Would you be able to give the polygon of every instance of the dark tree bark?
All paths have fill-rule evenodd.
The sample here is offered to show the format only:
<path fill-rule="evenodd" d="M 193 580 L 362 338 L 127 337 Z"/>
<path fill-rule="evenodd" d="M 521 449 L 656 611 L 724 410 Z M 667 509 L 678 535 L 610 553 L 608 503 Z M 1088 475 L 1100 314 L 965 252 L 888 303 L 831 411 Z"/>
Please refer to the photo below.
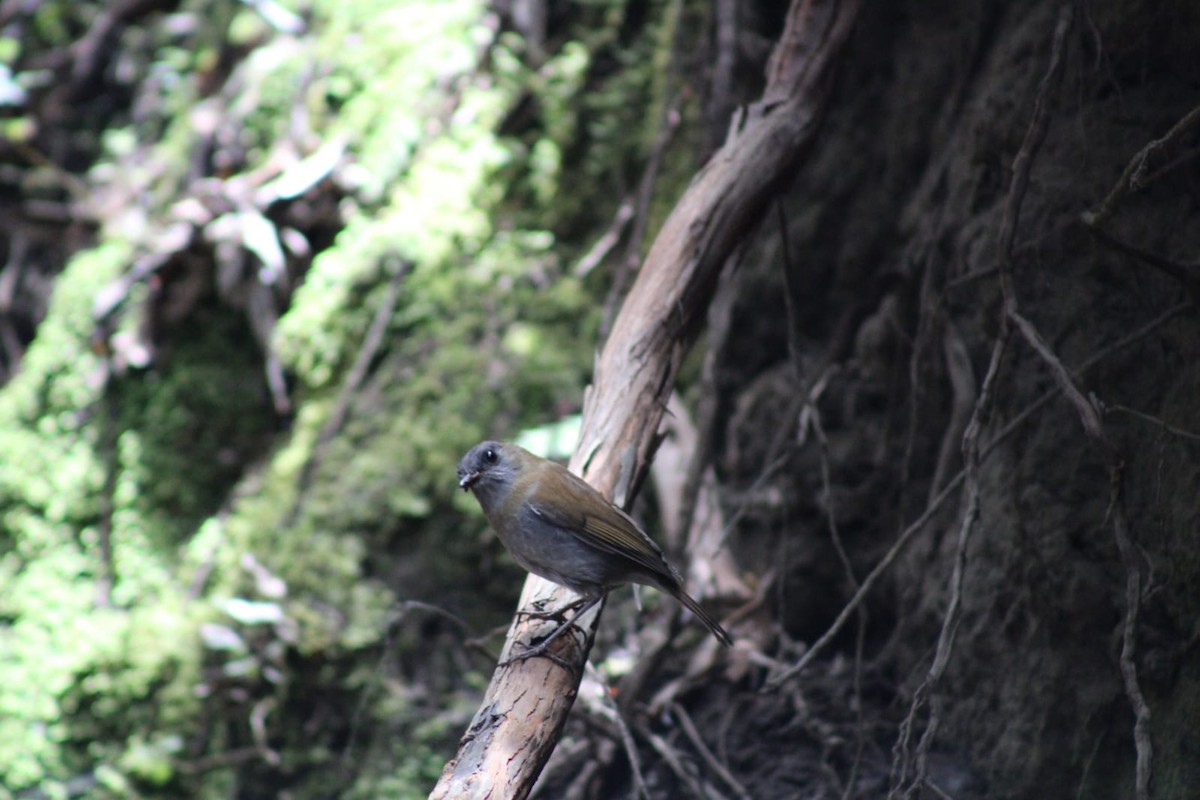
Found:
<path fill-rule="evenodd" d="M 879 707 L 855 724 L 833 702 L 818 717 L 845 723 L 820 760 L 852 786 L 827 783 L 831 791 L 871 797 L 1189 797 L 1199 777 L 1184 719 L 1198 714 L 1194 625 L 1198 493 L 1195 265 L 1200 239 L 1192 222 L 1200 125 L 1195 89 L 1200 67 L 1185 55 L 1200 39 L 1200 15 L 1192 5 L 1030 3 L 869 6 L 860 18 L 818 152 L 807 162 L 786 203 L 783 236 L 754 248 L 733 291 L 738 295 L 716 373 L 714 456 L 726 503 L 754 515 L 736 534 L 743 545 L 758 538 L 777 548 L 753 563 L 779 570 L 781 627 L 801 643 L 769 684 L 800 707 L 848 680 L 830 671 L 839 656 L 858 664 L 855 685 L 893 689 L 900 714 Z M 742 714 L 750 721 L 724 735 L 788 752 L 799 740 L 775 741 L 780 721 L 764 701 Z M 880 762 L 843 743 L 857 735 L 881 748 Z M 786 778 L 782 769 L 754 777 L 768 793 Z M 785 354 L 789 323 L 797 332 L 798 358 Z M 875 721 L 887 734 L 863 733 Z"/>

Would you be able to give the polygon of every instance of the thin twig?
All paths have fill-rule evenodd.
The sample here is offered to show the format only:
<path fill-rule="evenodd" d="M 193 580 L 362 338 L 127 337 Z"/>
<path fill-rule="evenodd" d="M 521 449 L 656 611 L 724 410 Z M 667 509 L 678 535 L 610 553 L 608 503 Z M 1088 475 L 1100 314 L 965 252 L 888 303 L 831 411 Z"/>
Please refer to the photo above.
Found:
<path fill-rule="evenodd" d="M 1151 713 L 1140 686 L 1136 665 L 1136 636 L 1141 594 L 1141 575 L 1137 560 L 1137 554 L 1131 541 L 1123 496 L 1123 471 L 1115 469 L 1112 476 L 1112 490 L 1111 514 L 1115 538 L 1126 569 L 1126 613 L 1122 629 L 1122 648 L 1120 656 L 1120 667 L 1127 695 L 1135 713 L 1134 739 L 1136 756 L 1135 787 L 1137 800 L 1148 800 L 1152 771 L 1153 748 L 1150 736 Z"/>
<path fill-rule="evenodd" d="M 573 274 L 578 278 L 584 278 L 603 261 L 619 242 L 622 234 L 634 216 L 634 205 L 632 199 L 626 199 L 620 205 L 608 230 L 593 245 L 589 250 L 577 263 L 573 270 Z"/>
<path fill-rule="evenodd" d="M 607 738 L 598 743 L 591 737 L 581 737 L 570 741 L 563 741 L 542 773 L 530 794 L 531 800 L 540 800 L 553 794 L 566 800 L 571 800 L 581 794 L 576 787 L 586 786 L 594 775 L 610 763 L 612 759 L 606 759 L 603 745 L 613 744 Z M 568 788 L 564 791 L 561 786 L 569 782 Z"/>
<path fill-rule="evenodd" d="M 776 202 L 776 206 L 782 262 L 783 291 L 787 325 L 787 339 L 789 355 L 798 385 L 803 386 L 805 381 L 801 355 L 801 348 L 798 311 L 795 307 L 795 299 L 797 291 L 788 243 L 787 220 L 782 198 Z"/>
<path fill-rule="evenodd" d="M 672 771 L 688 788 L 693 796 L 701 800 L 724 800 L 724 795 L 720 794 L 711 784 L 705 785 L 687 769 L 679 752 L 663 738 L 651 730 L 644 724 L 637 724 L 637 730 L 650 744 Z"/>
<path fill-rule="evenodd" d="M 923 781 L 923 785 L 943 800 L 954 800 L 953 797 L 944 790 L 927 778 Z"/>
<path fill-rule="evenodd" d="M 645 800 L 650 800 L 650 794 L 643 775 L 641 764 L 636 745 L 629 727 L 610 695 L 600 674 L 589 661 L 585 666 L 585 672 L 592 686 L 582 685 L 580 695 L 586 709 L 615 727 L 629 762 L 634 786 L 634 795 Z"/>
<path fill-rule="evenodd" d="M 981 493 L 978 476 L 981 457 L 978 439 L 983 421 L 990 413 L 995 382 L 1008 342 L 1011 316 L 1015 313 L 1017 300 L 1013 286 L 1012 259 L 1021 213 L 1028 187 L 1033 164 L 1048 131 L 1050 96 L 1060 74 L 1066 37 L 1073 23 L 1074 7 L 1068 2 L 1060 8 L 1053 35 L 1049 64 L 1039 84 L 1030 121 L 1020 147 L 1013 160 L 1011 180 L 1004 204 L 998 239 L 998 259 L 1002 304 L 999 330 L 994 341 L 989 366 L 962 441 L 966 502 L 961 523 L 950 583 L 950 597 L 939 635 L 935 655 L 924 680 L 915 692 L 895 749 L 890 797 L 916 797 L 926 782 L 928 758 L 940 721 L 935 693 L 946 671 L 959 624 L 969 542 L 981 516 Z M 908 748 L 922 706 L 929 706 L 928 718 L 913 758 Z M 910 763 L 914 768 L 910 779 Z"/>
<path fill-rule="evenodd" d="M 939 300 L 934 289 L 935 279 L 931 253 L 926 253 L 921 271 L 921 278 L 918 292 L 916 329 L 913 334 L 907 366 L 909 393 L 903 452 L 900 458 L 898 481 L 899 487 L 907 487 L 911 485 L 910 477 L 916 451 L 924 395 L 926 390 L 922 367 L 925 362 L 939 316 L 938 311 Z M 901 524 L 909 515 L 909 493 L 902 491 L 896 509 L 896 521 Z M 931 481 L 928 494 L 933 494 L 939 489 L 936 470 L 935 479 Z M 955 446 L 960 445 L 960 440 L 955 442 Z"/>
<path fill-rule="evenodd" d="M 824 634 L 814 643 L 794 665 L 765 684 L 764 691 L 772 691 L 804 670 L 811 662 L 839 633 L 850 616 L 903 549 L 934 515 L 950 495 L 962 484 L 965 473 L 961 469 L 929 503 L 923 513 L 903 531 L 889 550 L 865 578 L 859 588 Z M 1080 375 L 1117 352 L 1145 338 L 1191 307 L 1191 303 L 1181 303 L 1169 309 L 1126 336 L 1101 349 L 1086 359 L 1073 371 L 1073 375 Z M 1015 433 L 1039 410 L 1061 393 L 1058 387 L 1047 391 L 1008 422 L 980 449 L 983 462 Z M 770 667 L 774 664 L 763 664 Z"/>
<path fill-rule="evenodd" d="M 284 523 L 284 527 L 290 527 L 297 520 L 305 502 L 308 491 L 326 447 L 345 425 L 351 403 L 357 394 L 383 342 L 386 331 L 399 297 L 400 286 L 412 267 L 412 263 L 406 262 L 397 267 L 390 280 L 385 295 L 372 320 L 371 325 L 348 374 L 334 409 L 319 434 L 310 454 L 301 471 L 297 484 L 295 501 Z"/>
<path fill-rule="evenodd" d="M 1134 738 L 1136 755 L 1135 790 L 1137 800 L 1148 800 L 1152 768 L 1153 750 L 1149 732 L 1151 713 L 1141 690 L 1134 659 L 1136 654 L 1136 628 L 1141 596 L 1141 568 L 1130 537 L 1124 501 L 1123 482 L 1124 465 L 1122 457 L 1106 434 L 1097 404 L 1085 396 L 1075 384 L 1067 370 L 1031 322 L 1013 310 L 1009 315 L 1025 340 L 1050 368 L 1056 382 L 1076 410 L 1085 433 L 1099 448 L 1109 470 L 1111 490 L 1109 516 L 1112 520 L 1114 535 L 1126 572 L 1125 612 L 1122 628 L 1122 647 L 1120 665 L 1126 693 L 1135 715 Z"/>
<path fill-rule="evenodd" d="M 1086 224 L 1086 228 L 1097 240 L 1116 251 L 1154 267 L 1181 283 L 1194 302 L 1200 303 L 1200 265 L 1196 264 L 1176 261 L 1128 242 L 1091 224 Z"/>
<path fill-rule="evenodd" d="M 944 429 L 938 455 L 929 490 L 930 496 L 940 489 L 946 475 L 952 467 L 956 451 L 961 454 L 963 437 L 977 401 L 976 378 L 967 347 L 958 330 L 951 320 L 947 319 L 944 324 L 943 353 L 951 389 L 951 411 L 949 421 Z"/>
<path fill-rule="evenodd" d="M 1047 101 L 1051 85 L 1057 77 L 1062 61 L 1063 45 L 1074 18 L 1074 4 L 1068 2 L 1061 7 L 1054 34 L 1050 63 L 1040 83 L 1033 110 L 1032 117 L 1024 138 L 1012 165 L 1012 179 L 1004 206 L 999 240 L 1001 288 L 1007 304 L 1013 302 L 1011 261 L 1021 208 L 1028 185 L 1033 159 L 1045 138 L 1048 126 Z"/>
<path fill-rule="evenodd" d="M 809 421 L 818 441 L 823 495 L 826 499 L 826 518 L 831 541 L 842 565 L 848 584 L 852 590 L 858 590 L 859 584 L 852 563 L 842 541 L 838 525 L 831 475 L 829 447 L 819 410 L 814 403 L 805 407 L 809 414 Z M 849 800 L 856 782 L 866 741 L 864 726 L 864 704 L 862 700 L 862 672 L 868 616 L 867 607 L 860 605 L 857 610 L 858 623 L 856 632 L 852 686 L 854 700 L 856 740 L 855 754 L 842 795 L 843 800 Z"/>
<path fill-rule="evenodd" d="M 1123 405 L 1117 404 L 1109 406 L 1105 406 L 1103 410 L 1119 411 L 1155 425 L 1177 436 L 1194 441 L 1200 441 L 1200 435 L 1174 426 L 1156 417 Z"/>
<path fill-rule="evenodd" d="M 805 669 L 839 632 L 866 596 L 911 540 L 935 514 L 948 497 L 958 489 L 963 479 L 963 473 L 959 472 L 930 503 L 924 512 L 903 531 L 888 551 L 864 579 L 858 590 L 843 608 L 825 633 L 817 639 L 793 666 L 766 682 L 763 691 L 773 691 Z"/>
<path fill-rule="evenodd" d="M 831 540 L 844 572 L 848 583 L 851 587 L 857 589 L 859 584 L 853 570 L 853 566 L 841 538 L 837 522 L 833 493 L 832 479 L 829 461 L 829 447 L 819 412 L 815 407 L 810 407 L 811 413 L 809 420 L 816 435 L 819 444 L 822 487 L 826 500 L 826 518 Z"/>
<path fill-rule="evenodd" d="M 670 708 L 679 721 L 682 729 L 696 751 L 708 765 L 726 784 L 740 800 L 751 800 L 751 796 L 740 782 L 733 775 L 723 763 L 717 759 L 704 742 L 689 714 L 678 702 L 672 702 Z"/>
<path fill-rule="evenodd" d="M 934 657 L 925 679 L 916 691 L 907 716 L 901 726 L 901 735 L 896 747 L 899 775 L 894 775 L 893 788 L 889 796 L 913 797 L 925 782 L 928 756 L 938 724 L 938 717 L 932 705 L 929 720 L 916 750 L 917 767 L 910 783 L 905 789 L 909 760 L 908 748 L 917 714 L 937 689 L 948 665 L 961 615 L 962 591 L 965 580 L 968 544 L 981 515 L 981 493 L 978 476 L 981 459 L 979 439 L 984 419 L 990 414 L 996 379 L 1007 347 L 1007 331 L 1003 331 L 995 340 L 988 367 L 963 438 L 964 478 L 966 489 L 966 506 L 961 521 L 950 585 L 950 596 Z"/>
<path fill-rule="evenodd" d="M 1174 306 L 1127 335 L 1091 355 L 1071 371 L 1072 378 L 1077 379 L 1094 366 L 1102 362 L 1115 353 L 1145 338 L 1175 317 L 1192 308 L 1191 303 L 1185 302 Z M 983 449 L 983 454 L 985 458 L 1033 415 L 1061 393 L 1056 387 L 1047 390 L 1034 401 L 1027 406 L 1003 427 Z"/>
<path fill-rule="evenodd" d="M 629 762 L 634 786 L 633 795 L 644 800 L 650 800 L 651 796 L 643 774 L 637 748 L 631 732 L 628 726 L 618 713 L 617 718 L 619 722 L 618 729 L 624 751 Z"/>
<path fill-rule="evenodd" d="M 1144 185 L 1147 165 L 1151 157 L 1159 151 L 1171 146 L 1189 129 L 1200 122 L 1200 105 L 1192 110 L 1181 119 L 1162 137 L 1152 141 L 1140 150 L 1130 161 L 1097 212 L 1085 214 L 1084 221 L 1090 226 L 1103 224 L 1114 212 L 1117 204 L 1130 189 L 1137 189 Z"/>
<path fill-rule="evenodd" d="M 734 281 L 740 261 L 749 248 L 744 246 L 737 249 L 719 277 L 718 289 L 707 314 L 706 325 L 708 344 L 701 369 L 698 401 L 696 411 L 696 426 L 699 436 L 688 462 L 682 492 L 676 529 L 684 534 L 691 530 L 705 473 L 711 464 L 711 454 L 719 410 L 717 395 L 717 370 L 727 348 L 732 321 L 732 312 L 737 295 Z"/>

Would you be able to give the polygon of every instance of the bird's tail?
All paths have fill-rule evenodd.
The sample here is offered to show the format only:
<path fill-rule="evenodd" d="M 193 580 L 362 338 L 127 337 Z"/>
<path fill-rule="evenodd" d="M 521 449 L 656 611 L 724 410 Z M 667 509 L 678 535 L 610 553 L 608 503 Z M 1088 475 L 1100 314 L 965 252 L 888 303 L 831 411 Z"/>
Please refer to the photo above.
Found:
<path fill-rule="evenodd" d="M 732 639 L 726 630 L 693 598 L 681 588 L 676 587 L 671 593 L 675 598 L 697 617 L 724 646 L 732 646 Z"/>

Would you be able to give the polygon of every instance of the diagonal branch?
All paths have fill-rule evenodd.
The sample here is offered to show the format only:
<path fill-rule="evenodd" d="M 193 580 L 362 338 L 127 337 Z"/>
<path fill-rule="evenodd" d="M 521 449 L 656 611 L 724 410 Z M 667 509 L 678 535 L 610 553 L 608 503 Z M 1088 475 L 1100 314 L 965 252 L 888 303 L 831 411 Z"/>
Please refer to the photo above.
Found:
<path fill-rule="evenodd" d="M 860 0 L 794 0 L 780 41 L 772 55 L 764 97 L 736 116 L 725 144 L 699 172 L 659 232 L 596 365 L 592 387 L 586 395 L 580 442 L 570 465 L 609 498 L 624 506 L 635 495 L 656 448 L 658 428 L 680 364 L 701 325 L 723 264 L 739 242 L 753 230 L 779 191 L 787 185 L 815 138 L 835 64 L 857 16 Z M 581 621 L 582 637 L 560 636 L 555 660 L 540 658 L 517 661 L 496 670 L 476 715 L 432 793 L 432 798 L 527 797 L 556 743 L 576 694 L 599 611 Z M 561 607 L 569 593 L 531 575 L 521 599 L 521 607 Z M 518 615 L 509 633 L 504 652 L 554 623 Z"/>

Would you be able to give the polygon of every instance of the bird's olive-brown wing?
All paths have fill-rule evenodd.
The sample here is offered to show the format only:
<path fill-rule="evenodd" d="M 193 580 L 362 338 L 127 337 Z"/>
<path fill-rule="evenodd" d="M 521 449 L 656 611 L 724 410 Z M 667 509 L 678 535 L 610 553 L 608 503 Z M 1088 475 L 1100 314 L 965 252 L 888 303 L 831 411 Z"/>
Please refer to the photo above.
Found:
<path fill-rule="evenodd" d="M 558 498 L 562 501 L 554 504 L 530 502 L 531 509 L 548 522 L 577 536 L 590 546 L 631 560 L 652 574 L 676 580 L 659 547 L 637 525 L 629 516 L 608 501 L 585 481 L 559 465 L 555 465 L 540 476 L 539 481 L 542 485 L 537 494 Z"/>

